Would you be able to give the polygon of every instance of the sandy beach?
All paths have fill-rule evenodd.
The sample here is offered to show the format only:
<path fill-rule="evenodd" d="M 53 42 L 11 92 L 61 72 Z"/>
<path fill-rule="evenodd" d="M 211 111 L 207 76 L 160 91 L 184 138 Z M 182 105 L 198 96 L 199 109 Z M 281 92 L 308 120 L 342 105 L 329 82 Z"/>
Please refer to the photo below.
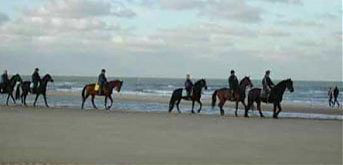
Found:
<path fill-rule="evenodd" d="M 32 162 L 65 163 L 150 164 L 342 164 L 342 121 L 330 120 L 282 119 L 277 120 L 268 118 L 264 119 L 254 117 L 249 119 L 240 117 L 221 117 L 213 115 L 170 114 L 162 112 L 126 112 L 113 109 L 110 113 L 102 110 L 94 110 L 82 111 L 78 109 L 56 108 L 38 108 L 15 106 L 0 106 L 0 162 Z"/>

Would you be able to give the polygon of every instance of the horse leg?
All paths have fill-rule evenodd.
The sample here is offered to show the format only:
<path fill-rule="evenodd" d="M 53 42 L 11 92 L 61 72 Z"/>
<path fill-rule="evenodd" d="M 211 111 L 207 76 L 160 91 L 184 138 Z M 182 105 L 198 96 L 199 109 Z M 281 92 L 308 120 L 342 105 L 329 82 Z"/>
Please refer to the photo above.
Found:
<path fill-rule="evenodd" d="M 82 98 L 82 102 L 81 109 L 84 109 L 84 104 L 87 99 L 89 96 L 88 92 L 85 97 Z"/>
<path fill-rule="evenodd" d="M 176 104 L 176 107 L 178 111 L 178 113 L 181 113 L 179 106 L 179 105 L 181 101 L 181 99 L 179 99 Z"/>
<path fill-rule="evenodd" d="M 225 113 L 223 107 L 225 103 L 225 101 L 220 100 L 219 104 L 218 105 L 220 109 L 220 112 L 221 116 L 224 116 Z"/>
<path fill-rule="evenodd" d="M 200 106 L 197 112 L 200 113 L 202 108 L 202 104 L 200 100 L 201 99 L 197 100 L 197 102 L 198 102 Z"/>
<path fill-rule="evenodd" d="M 45 104 L 46 107 L 49 108 L 49 106 L 47 102 L 46 95 L 44 92 L 43 96 Z"/>
<path fill-rule="evenodd" d="M 6 103 L 7 107 L 8 106 L 9 98 L 10 98 L 10 94 L 8 94 L 7 100 Z"/>
<path fill-rule="evenodd" d="M 110 110 L 113 104 L 113 100 L 111 95 L 110 94 L 109 98 L 111 102 L 110 107 L 109 105 L 108 110 Z"/>
<path fill-rule="evenodd" d="M 261 103 L 260 101 L 257 105 L 257 108 L 259 112 L 260 116 L 260 117 L 264 117 L 264 116 L 261 110 Z"/>
<path fill-rule="evenodd" d="M 273 118 L 276 119 L 277 119 L 276 109 L 277 105 L 277 103 L 274 103 L 273 112 Z"/>
<path fill-rule="evenodd" d="M 276 115 L 278 117 L 279 114 L 282 110 L 281 105 L 282 104 L 278 103 L 278 106 L 277 106 L 279 110 L 278 111 Z"/>
<path fill-rule="evenodd" d="M 195 113 L 194 110 L 194 106 L 195 102 L 196 101 L 192 100 L 192 108 L 191 113 L 195 114 L 193 113 Z"/>
<path fill-rule="evenodd" d="M 34 108 L 36 105 L 36 103 L 39 96 L 39 94 L 36 94 L 35 100 L 33 104 Z"/>
<path fill-rule="evenodd" d="M 104 104 L 106 111 L 107 109 L 107 100 L 108 96 L 105 96 Z"/>
<path fill-rule="evenodd" d="M 12 92 L 10 95 L 14 104 L 16 104 L 15 97 L 14 99 Z"/>
<path fill-rule="evenodd" d="M 253 105 L 254 101 L 248 100 L 248 104 L 245 108 L 245 113 L 244 117 L 249 117 L 248 114 L 248 112 Z M 243 102 L 244 102 L 244 101 L 243 100 Z"/>
<path fill-rule="evenodd" d="M 92 103 L 94 109 L 98 109 L 97 108 L 94 102 L 95 95 L 92 95 L 91 99 Z"/>
<path fill-rule="evenodd" d="M 238 114 L 237 114 L 239 102 L 240 101 L 236 100 L 236 104 L 235 105 L 236 109 L 235 112 L 235 116 L 238 117 Z"/>
<path fill-rule="evenodd" d="M 27 96 L 27 93 L 24 97 L 24 105 L 27 106 L 26 100 Z"/>

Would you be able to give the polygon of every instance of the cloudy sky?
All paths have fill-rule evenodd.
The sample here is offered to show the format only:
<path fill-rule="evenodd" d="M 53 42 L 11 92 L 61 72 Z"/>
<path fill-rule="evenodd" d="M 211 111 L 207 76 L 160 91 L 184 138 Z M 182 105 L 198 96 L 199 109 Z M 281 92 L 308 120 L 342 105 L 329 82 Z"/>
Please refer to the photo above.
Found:
<path fill-rule="evenodd" d="M 0 0 L 0 70 L 8 69 L 10 73 L 30 74 L 35 66 L 40 67 L 42 73 L 48 72 L 54 75 L 75 75 L 86 76 L 97 75 L 101 68 L 106 68 L 109 76 L 142 77 L 185 77 L 185 73 L 190 73 L 195 77 L 218 78 L 227 78 L 230 69 L 235 69 L 239 76 L 249 75 L 254 79 L 260 79 L 266 69 L 271 69 L 273 78 L 277 79 L 292 78 L 298 80 L 342 80 L 342 1 L 338 0 L 158 0 L 25 0 L 14 0 L 8 1 Z"/>

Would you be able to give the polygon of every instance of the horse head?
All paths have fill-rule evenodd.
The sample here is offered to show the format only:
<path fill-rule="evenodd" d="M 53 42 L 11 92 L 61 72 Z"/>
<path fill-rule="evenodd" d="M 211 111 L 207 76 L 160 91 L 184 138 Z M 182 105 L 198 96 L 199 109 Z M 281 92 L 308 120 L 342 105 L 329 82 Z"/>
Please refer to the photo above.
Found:
<path fill-rule="evenodd" d="M 205 88 L 206 91 L 207 89 L 207 84 L 205 79 L 201 79 L 197 81 L 194 86 L 196 87 Z"/>
<path fill-rule="evenodd" d="M 54 82 L 54 81 L 50 75 L 51 74 L 47 74 L 43 77 L 42 81 L 45 82 Z"/>
<path fill-rule="evenodd" d="M 16 74 L 12 76 L 10 80 L 10 82 L 14 83 L 18 82 L 22 82 L 22 79 L 19 74 Z"/>
<path fill-rule="evenodd" d="M 246 76 L 241 80 L 240 85 L 241 85 L 245 87 L 249 86 L 251 89 L 253 86 L 253 85 L 251 81 L 249 76 Z"/>
<path fill-rule="evenodd" d="M 118 92 L 120 92 L 123 82 L 124 81 L 117 80 L 112 81 L 108 82 L 109 85 L 111 89 L 114 89 Z"/>
<path fill-rule="evenodd" d="M 286 86 L 287 88 L 290 92 L 294 92 L 293 81 L 290 79 L 288 79 L 284 82 L 286 82 Z"/>

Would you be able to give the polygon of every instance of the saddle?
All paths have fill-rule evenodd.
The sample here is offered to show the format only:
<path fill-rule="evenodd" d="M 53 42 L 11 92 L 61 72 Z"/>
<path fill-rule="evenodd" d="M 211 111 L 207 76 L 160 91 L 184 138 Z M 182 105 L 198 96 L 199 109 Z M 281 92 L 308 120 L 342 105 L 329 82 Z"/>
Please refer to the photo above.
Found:
<path fill-rule="evenodd" d="M 268 102 L 270 94 L 271 93 L 264 90 L 262 90 L 261 93 L 260 97 L 262 100 L 266 100 L 266 102 Z"/>

